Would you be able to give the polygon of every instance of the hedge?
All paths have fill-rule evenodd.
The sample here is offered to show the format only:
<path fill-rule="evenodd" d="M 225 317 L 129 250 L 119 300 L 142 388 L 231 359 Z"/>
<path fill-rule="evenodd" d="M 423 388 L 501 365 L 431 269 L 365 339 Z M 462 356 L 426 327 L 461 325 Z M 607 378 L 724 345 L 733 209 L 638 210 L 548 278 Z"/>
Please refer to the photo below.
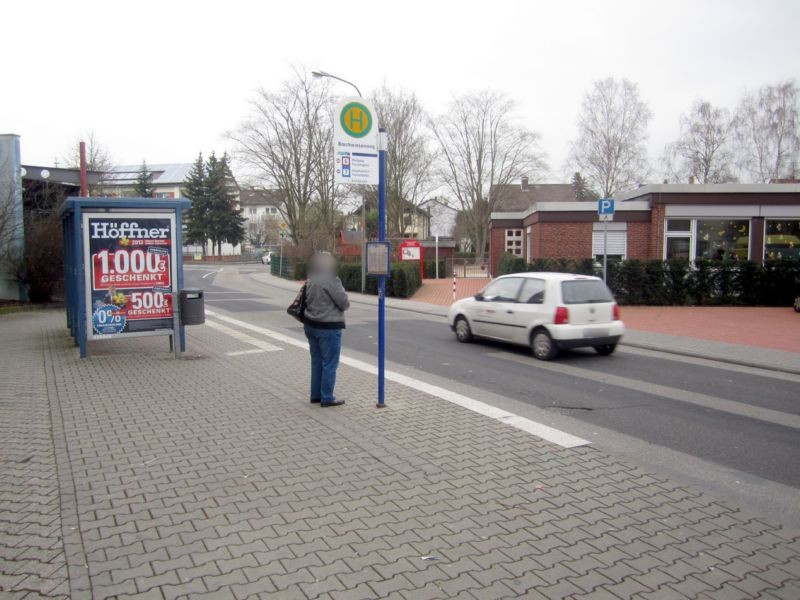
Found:
<path fill-rule="evenodd" d="M 795 297 L 800 296 L 800 259 L 769 260 L 763 264 L 751 261 L 740 261 L 699 259 L 692 265 L 689 261 L 673 259 L 668 261 L 630 259 L 623 261 L 608 261 L 607 283 L 620 304 L 635 305 L 686 305 L 791 306 Z M 523 259 L 507 253 L 500 258 L 498 274 L 525 272 L 559 272 L 602 275 L 602 268 L 598 269 L 592 259 L 537 259 L 527 265 Z"/>
<path fill-rule="evenodd" d="M 387 280 L 386 290 L 387 296 L 406 298 L 411 297 L 422 284 L 418 263 L 396 263 L 391 266 L 390 276 Z M 339 276 L 346 290 L 361 292 L 361 266 L 359 262 L 340 264 L 338 271 Z M 377 295 L 377 277 L 368 276 L 366 280 L 366 293 Z"/>
<path fill-rule="evenodd" d="M 436 278 L 436 260 L 424 260 L 424 273 L 426 278 L 432 279 Z M 439 279 L 448 278 L 447 260 L 440 258 L 439 261 Z M 448 276 L 452 278 L 452 270 Z"/>

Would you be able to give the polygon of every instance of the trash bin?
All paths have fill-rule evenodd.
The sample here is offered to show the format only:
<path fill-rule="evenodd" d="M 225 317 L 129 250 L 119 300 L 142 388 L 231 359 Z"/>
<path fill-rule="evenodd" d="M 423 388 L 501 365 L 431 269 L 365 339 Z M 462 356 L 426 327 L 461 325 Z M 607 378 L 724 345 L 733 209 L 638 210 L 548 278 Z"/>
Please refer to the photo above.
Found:
<path fill-rule="evenodd" d="M 204 298 L 204 292 L 200 289 L 182 289 L 179 296 L 180 300 L 180 314 L 182 325 L 197 325 L 205 323 Z"/>

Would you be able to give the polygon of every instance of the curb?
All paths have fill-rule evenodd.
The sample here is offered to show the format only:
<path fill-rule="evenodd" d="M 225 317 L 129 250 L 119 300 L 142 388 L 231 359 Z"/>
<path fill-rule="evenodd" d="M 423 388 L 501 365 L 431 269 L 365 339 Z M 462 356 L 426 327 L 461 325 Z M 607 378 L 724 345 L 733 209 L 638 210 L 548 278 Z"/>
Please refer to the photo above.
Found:
<path fill-rule="evenodd" d="M 794 375 L 800 375 L 800 369 L 793 369 L 759 362 L 739 360 L 715 355 L 703 354 L 703 353 L 664 347 L 653 344 L 649 344 L 638 342 L 631 342 L 621 341 L 619 345 L 634 348 L 642 349 L 680 356 L 710 360 L 717 362 L 777 372 L 781 372 Z"/>

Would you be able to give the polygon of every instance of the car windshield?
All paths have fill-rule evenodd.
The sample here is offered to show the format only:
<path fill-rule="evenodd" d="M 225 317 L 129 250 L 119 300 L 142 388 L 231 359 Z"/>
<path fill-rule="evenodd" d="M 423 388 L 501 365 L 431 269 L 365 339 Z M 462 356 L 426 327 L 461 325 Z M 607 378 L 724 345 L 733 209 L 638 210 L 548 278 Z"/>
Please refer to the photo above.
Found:
<path fill-rule="evenodd" d="M 577 304 L 598 303 L 613 302 L 613 296 L 603 281 L 588 279 L 586 280 L 574 280 L 562 282 L 562 290 L 563 302 L 566 304 Z"/>

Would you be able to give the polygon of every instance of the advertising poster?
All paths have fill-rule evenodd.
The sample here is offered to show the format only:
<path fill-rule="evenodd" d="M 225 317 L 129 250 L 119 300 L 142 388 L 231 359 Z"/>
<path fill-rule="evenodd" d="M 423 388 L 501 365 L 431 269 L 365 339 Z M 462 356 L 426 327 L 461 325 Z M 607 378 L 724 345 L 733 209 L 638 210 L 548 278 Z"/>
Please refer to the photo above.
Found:
<path fill-rule="evenodd" d="M 173 215 L 153 213 L 136 214 L 106 213 L 101 215 L 91 214 L 84 216 L 84 240 L 87 251 L 87 280 L 90 339 L 123 334 L 143 334 L 163 331 L 171 334 L 173 326 L 174 285 L 173 278 L 175 224 Z"/>

